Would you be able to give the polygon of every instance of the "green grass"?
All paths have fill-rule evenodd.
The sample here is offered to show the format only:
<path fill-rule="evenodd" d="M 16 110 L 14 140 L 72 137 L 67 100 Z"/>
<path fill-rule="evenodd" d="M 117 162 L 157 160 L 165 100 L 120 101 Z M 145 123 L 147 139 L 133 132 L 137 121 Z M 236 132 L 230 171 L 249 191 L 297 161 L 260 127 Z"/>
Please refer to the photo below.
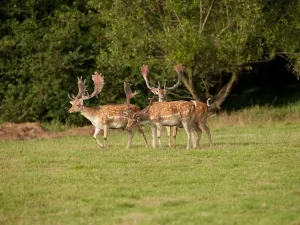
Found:
<path fill-rule="evenodd" d="M 127 134 L 115 132 L 108 138 L 109 148 L 105 150 L 100 149 L 92 137 L 68 137 L 27 141 L 0 141 L 0 224 L 200 224 L 300 224 L 300 122 L 281 122 L 268 125 L 255 125 L 224 127 L 216 127 L 212 118 L 211 123 L 214 146 L 209 149 L 207 137 L 204 133 L 200 149 L 185 150 L 186 143 L 184 134 L 181 129 L 178 139 L 179 146 L 175 149 L 166 147 L 157 149 L 143 147 L 142 138 L 136 134 L 133 143 L 133 149 L 125 150 Z M 164 132 L 164 143 L 166 146 L 167 139 Z M 150 133 L 146 133 L 150 143 Z"/>
<path fill-rule="evenodd" d="M 219 115 L 213 119 L 213 125 L 217 127 L 239 126 L 252 125 L 267 125 L 276 124 L 279 122 L 288 122 L 293 123 L 295 120 L 299 122 L 300 114 L 300 101 L 292 104 L 291 103 L 284 106 L 279 107 L 267 106 L 269 107 L 258 106 L 254 106 L 249 108 L 245 108 L 239 111 L 223 112 Z"/>

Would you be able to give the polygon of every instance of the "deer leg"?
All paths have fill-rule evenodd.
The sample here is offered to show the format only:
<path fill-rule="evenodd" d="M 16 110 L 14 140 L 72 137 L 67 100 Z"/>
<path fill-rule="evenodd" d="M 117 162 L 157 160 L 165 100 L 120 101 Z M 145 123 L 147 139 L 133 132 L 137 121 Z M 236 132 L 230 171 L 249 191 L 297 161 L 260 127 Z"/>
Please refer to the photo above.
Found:
<path fill-rule="evenodd" d="M 108 125 L 104 125 L 104 137 L 103 135 L 104 139 L 104 147 L 106 147 L 107 143 L 107 139 L 108 131 L 109 127 L 108 129 Z"/>
<path fill-rule="evenodd" d="M 210 129 L 207 125 L 206 123 L 202 123 L 201 125 L 207 134 L 209 138 L 210 146 L 212 146 L 212 140 L 211 136 Z"/>
<path fill-rule="evenodd" d="M 176 138 L 178 130 L 178 127 L 176 126 L 174 127 L 173 128 L 173 146 L 176 147 Z"/>
<path fill-rule="evenodd" d="M 166 126 L 168 127 L 166 127 L 168 138 L 168 146 L 171 147 L 172 146 L 171 141 L 171 127 Z"/>
<path fill-rule="evenodd" d="M 195 132 L 194 128 L 192 128 L 191 133 L 191 135 L 193 143 L 193 147 L 195 147 L 196 143 L 196 138 L 195 140 L 196 136 L 195 138 Z"/>
<path fill-rule="evenodd" d="M 130 148 L 134 134 L 131 130 L 127 130 L 126 128 L 126 130 L 128 133 L 128 142 L 126 148 L 126 149 Z"/>
<path fill-rule="evenodd" d="M 162 125 L 159 123 L 156 124 L 157 128 L 157 134 L 159 147 L 162 147 L 161 141 L 161 137 Z"/>
<path fill-rule="evenodd" d="M 201 131 L 200 127 L 196 126 L 194 128 L 193 126 L 194 139 L 193 148 L 195 148 L 200 145 L 199 144 L 201 138 L 202 130 Z"/>
<path fill-rule="evenodd" d="M 97 136 L 100 131 L 100 129 L 99 128 L 95 128 L 94 135 L 93 136 L 101 148 L 105 147 L 102 145 L 104 144 L 101 144 L 99 140 L 98 141 Z"/>
<path fill-rule="evenodd" d="M 156 126 L 154 125 L 153 124 L 151 128 L 152 136 L 152 145 L 154 149 L 156 146 L 156 142 L 155 144 L 156 140 Z"/>
<path fill-rule="evenodd" d="M 148 147 L 149 147 L 148 142 L 144 133 L 144 132 L 140 126 L 138 125 L 136 128 L 139 133 L 143 138 L 145 146 Z"/>
<path fill-rule="evenodd" d="M 187 140 L 188 138 L 187 142 L 187 146 L 186 149 L 189 149 L 190 147 L 191 132 L 191 128 L 189 124 L 189 121 L 183 121 L 182 124 L 185 130 L 187 135 Z"/>

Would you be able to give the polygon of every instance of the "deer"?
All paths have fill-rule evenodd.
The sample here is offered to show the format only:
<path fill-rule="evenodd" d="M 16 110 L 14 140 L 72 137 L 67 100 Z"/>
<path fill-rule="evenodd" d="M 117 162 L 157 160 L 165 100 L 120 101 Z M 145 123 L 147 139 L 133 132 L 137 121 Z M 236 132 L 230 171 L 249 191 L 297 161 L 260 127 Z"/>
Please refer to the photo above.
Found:
<path fill-rule="evenodd" d="M 191 122 L 193 139 L 193 146 L 194 148 L 198 146 L 202 135 L 202 127 L 208 135 L 210 146 L 212 145 L 212 140 L 210 130 L 207 124 L 207 118 L 208 118 L 210 103 L 208 98 L 206 104 L 202 102 L 198 101 L 194 101 L 195 107 L 195 113 L 193 118 Z M 146 84 L 147 88 L 154 94 L 158 96 L 159 102 L 166 101 L 166 97 L 168 93 L 178 87 L 182 78 L 184 74 L 184 67 L 181 63 L 175 66 L 175 70 L 178 74 L 178 81 L 174 86 L 170 87 L 166 87 L 166 82 L 163 89 L 158 81 L 158 87 L 150 86 L 149 82 L 149 78 L 148 76 L 149 70 L 147 65 L 145 65 L 141 68 L 141 72 Z M 178 126 L 174 127 L 173 128 L 173 136 L 174 146 L 176 146 L 176 138 L 178 130 Z M 170 127 L 167 127 L 169 146 L 171 146 Z"/>
<path fill-rule="evenodd" d="M 158 101 L 160 102 L 164 102 L 167 101 L 167 96 L 169 92 L 177 88 L 180 84 L 180 83 L 183 73 L 181 73 L 181 69 L 179 72 L 179 68 L 183 66 L 180 64 L 175 67 L 175 70 L 177 71 L 178 70 L 178 79 L 176 83 L 173 86 L 169 87 L 166 86 L 166 84 L 165 82 L 162 88 L 159 81 L 157 87 L 153 86 L 150 86 L 149 78 L 148 73 L 149 73 L 149 69 L 147 65 L 143 65 L 141 69 L 141 73 L 148 89 L 155 95 L 158 97 Z M 178 128 L 179 127 L 175 126 L 172 129 L 173 137 L 173 141 L 174 143 L 173 145 L 175 148 L 176 144 L 176 138 L 178 130 Z M 171 147 L 172 147 L 171 138 L 171 127 L 166 126 L 168 127 L 166 127 L 168 138 L 168 146 Z M 159 138 L 159 144 L 161 147 L 161 141 Z M 176 69 L 177 68 L 178 66 L 178 69 Z"/>
<path fill-rule="evenodd" d="M 182 101 L 160 102 L 154 102 L 154 96 L 150 101 L 149 105 L 145 108 L 139 111 L 134 112 L 129 109 L 129 110 L 123 113 L 128 118 L 128 122 L 126 128 L 128 130 L 142 122 L 150 121 L 151 125 L 152 139 L 152 144 L 153 148 L 156 148 L 156 134 L 160 144 L 160 138 L 161 134 L 162 126 L 166 126 L 171 127 L 176 126 L 180 126 L 184 128 L 186 132 L 187 136 L 187 145 L 186 149 L 190 149 L 191 129 L 191 122 L 193 118 L 195 110 L 195 102 Z"/>
<path fill-rule="evenodd" d="M 212 139 L 210 129 L 207 124 L 207 119 L 209 115 L 209 101 L 206 102 L 208 103 L 204 103 L 199 101 L 194 101 L 196 106 L 193 119 L 192 118 L 191 124 L 193 132 L 193 141 L 194 139 L 193 147 L 195 148 L 199 146 L 199 144 L 202 134 L 202 129 L 200 128 L 203 128 L 208 136 L 209 140 L 209 145 L 212 146 Z"/>
<path fill-rule="evenodd" d="M 129 83 L 124 83 L 124 88 L 127 100 L 126 104 L 118 104 L 106 105 L 100 106 L 96 108 L 91 108 L 84 105 L 84 101 L 88 100 L 101 93 L 102 89 L 104 85 L 104 77 L 96 72 L 95 72 L 92 78 L 94 85 L 94 89 L 92 93 L 88 94 L 86 87 L 86 80 L 83 80 L 82 77 L 78 78 L 78 92 L 76 96 L 72 95 L 68 95 L 70 99 L 71 107 L 68 111 L 70 113 L 74 113 L 78 112 L 91 122 L 95 129 L 93 137 L 101 148 L 105 148 L 107 144 L 108 129 L 122 129 L 124 130 L 128 122 L 127 118 L 123 116 L 122 112 L 128 110 L 129 106 L 131 111 L 135 112 L 139 111 L 139 107 L 134 105 L 130 104 L 130 99 L 134 97 L 138 93 L 136 92 L 132 93 Z M 128 136 L 128 142 L 126 148 L 127 149 L 131 147 L 132 140 L 134 135 L 133 131 L 126 129 Z M 140 126 L 138 124 L 135 128 L 143 138 L 145 146 L 148 147 L 148 143 L 144 133 Z M 99 135 L 100 130 L 103 130 L 103 138 L 104 140 L 103 145 L 97 138 L 98 133 Z"/>

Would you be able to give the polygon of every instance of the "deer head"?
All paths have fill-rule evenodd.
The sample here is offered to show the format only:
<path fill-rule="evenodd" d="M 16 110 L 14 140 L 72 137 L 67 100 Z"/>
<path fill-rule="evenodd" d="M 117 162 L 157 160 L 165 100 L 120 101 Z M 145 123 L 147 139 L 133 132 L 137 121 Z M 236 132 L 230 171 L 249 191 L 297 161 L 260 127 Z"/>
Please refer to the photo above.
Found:
<path fill-rule="evenodd" d="M 127 124 L 126 129 L 129 129 L 128 130 L 140 122 L 140 118 L 143 116 L 147 116 L 146 115 L 148 112 L 153 103 L 157 98 L 156 96 L 149 98 L 150 101 L 148 106 L 142 110 L 141 111 L 133 112 L 129 109 L 127 112 L 123 112 L 123 115 L 128 119 L 128 123 Z"/>
<path fill-rule="evenodd" d="M 174 86 L 170 87 L 167 87 L 165 82 L 163 87 L 162 89 L 159 81 L 157 87 L 153 86 L 150 86 L 148 76 L 149 70 L 147 65 L 143 65 L 143 66 L 141 69 L 141 73 L 145 81 L 147 88 L 154 94 L 158 96 L 160 102 L 165 101 L 165 99 L 168 93 L 172 90 L 176 89 L 180 84 L 181 79 L 184 73 L 184 67 L 180 64 L 176 66 L 175 65 L 175 69 L 178 74 L 178 78 L 177 82 Z"/>
<path fill-rule="evenodd" d="M 71 101 L 70 102 L 72 106 L 69 110 L 69 113 L 78 112 L 82 110 L 83 106 L 83 101 L 86 100 L 87 100 L 92 98 L 101 92 L 104 85 L 104 77 L 99 74 L 96 71 L 93 76 L 92 74 L 92 79 L 94 83 L 94 89 L 92 93 L 92 94 L 89 95 L 86 90 L 86 83 L 85 85 L 86 80 L 83 80 L 82 77 L 78 78 L 78 93 L 75 97 L 72 93 L 71 97 L 68 93 L 68 95 Z"/>

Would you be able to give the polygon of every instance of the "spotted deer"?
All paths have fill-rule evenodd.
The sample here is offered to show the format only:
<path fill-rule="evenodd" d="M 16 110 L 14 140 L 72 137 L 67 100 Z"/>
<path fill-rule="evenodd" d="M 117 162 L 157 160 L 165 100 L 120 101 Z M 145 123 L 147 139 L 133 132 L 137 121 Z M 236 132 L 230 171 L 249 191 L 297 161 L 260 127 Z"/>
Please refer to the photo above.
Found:
<path fill-rule="evenodd" d="M 193 147 L 198 147 L 200 141 L 202 133 L 202 127 L 207 134 L 209 139 L 210 145 L 212 145 L 212 140 L 210 130 L 207 124 L 208 112 L 209 102 L 209 98 L 206 104 L 199 101 L 195 101 L 194 103 L 196 107 L 194 116 L 191 122 L 192 131 L 193 139 Z M 157 87 L 151 86 L 149 84 L 149 80 L 148 76 L 149 70 L 147 65 L 144 65 L 141 70 L 144 79 L 147 87 L 152 93 L 158 96 L 160 102 L 166 101 L 166 97 L 169 91 L 173 90 L 179 86 L 181 80 L 184 73 L 184 68 L 182 64 L 175 65 L 175 70 L 178 74 L 178 81 L 174 86 L 170 87 L 166 87 L 166 84 L 164 84 L 164 88 L 161 89 L 159 81 Z M 173 129 L 173 139 L 174 143 L 173 146 L 176 146 L 176 139 L 178 128 L 183 126 L 174 126 Z M 171 146 L 170 127 L 167 127 L 169 146 Z"/>
<path fill-rule="evenodd" d="M 72 106 L 69 110 L 69 113 L 79 112 L 91 122 L 95 128 L 94 134 L 93 136 L 97 142 L 103 149 L 107 144 L 107 137 L 109 128 L 119 129 L 123 129 L 126 127 L 128 120 L 124 117 L 122 112 L 128 110 L 129 106 L 131 111 L 135 112 L 139 111 L 139 107 L 130 104 L 130 99 L 134 97 L 137 93 L 132 93 L 129 84 L 125 83 L 124 84 L 125 93 L 127 98 L 127 103 L 125 104 L 104 105 L 97 108 L 90 108 L 84 105 L 84 101 L 92 98 L 97 95 L 101 92 L 104 85 L 104 77 L 96 72 L 92 75 L 92 79 L 94 83 L 94 89 L 91 95 L 87 93 L 86 88 L 85 79 L 83 82 L 82 77 L 78 78 L 78 93 L 76 96 L 72 95 L 68 95 L 71 100 L 70 102 Z M 134 134 L 131 130 L 125 129 L 128 133 L 128 141 L 126 149 L 130 147 Z M 139 125 L 135 127 L 140 134 L 143 138 L 145 144 L 148 148 L 147 140 L 142 129 L 141 129 Z M 104 131 L 104 142 L 103 144 L 96 138 L 101 129 Z"/>
<path fill-rule="evenodd" d="M 158 100 L 159 102 L 163 102 L 167 101 L 167 96 L 169 92 L 175 89 L 180 85 L 181 79 L 183 75 L 183 67 L 180 63 L 179 65 L 175 66 L 175 69 L 178 74 L 178 79 L 174 86 L 168 87 L 167 87 L 165 82 L 162 88 L 159 81 L 157 87 L 153 86 L 150 86 L 149 78 L 148 73 L 149 73 L 149 69 L 147 65 L 143 65 L 141 69 L 141 73 L 143 77 L 147 87 L 154 95 L 158 96 Z M 178 130 L 178 126 L 174 126 L 173 128 L 172 126 L 173 141 L 173 145 L 176 146 L 176 138 Z M 166 127 L 168 138 L 168 146 L 170 147 L 172 146 L 171 139 L 171 127 Z M 161 141 L 159 138 L 159 144 L 161 147 Z"/>
<path fill-rule="evenodd" d="M 181 126 L 185 129 L 187 136 L 187 149 L 191 148 L 190 147 L 191 129 L 191 123 L 195 110 L 195 106 L 194 102 L 182 101 L 160 102 L 153 102 L 155 98 L 152 98 L 148 106 L 142 110 L 135 112 L 128 111 L 123 113 L 128 117 L 128 123 L 126 127 L 128 130 L 141 122 L 149 121 L 151 122 L 152 140 L 152 144 L 154 149 L 156 146 L 156 133 L 157 131 L 157 136 L 160 144 L 161 130 L 163 126 L 167 126 L 171 127 L 176 126 Z"/>

